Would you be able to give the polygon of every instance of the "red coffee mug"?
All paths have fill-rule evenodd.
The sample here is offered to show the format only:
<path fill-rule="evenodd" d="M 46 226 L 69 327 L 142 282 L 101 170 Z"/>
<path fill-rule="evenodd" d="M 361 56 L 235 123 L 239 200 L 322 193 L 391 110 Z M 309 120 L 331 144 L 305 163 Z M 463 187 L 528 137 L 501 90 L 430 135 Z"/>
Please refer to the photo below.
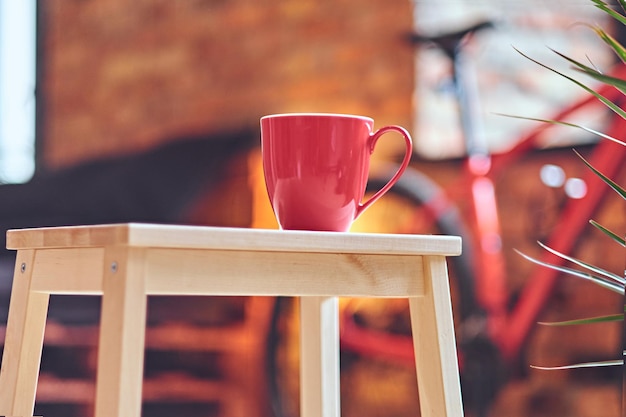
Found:
<path fill-rule="evenodd" d="M 397 126 L 385 126 L 373 132 L 374 121 L 367 117 L 352 115 L 308 113 L 270 115 L 261 118 L 261 140 L 264 175 L 269 198 L 280 227 L 285 230 L 348 231 L 353 221 L 367 208 L 388 191 L 400 177 L 408 165 L 412 152 L 412 143 L 410 135 L 404 128 Z M 399 169 L 386 185 L 366 201 L 361 203 L 365 193 L 369 171 L 370 157 L 379 138 L 392 130 L 403 135 L 406 145 L 405 157 Z"/>

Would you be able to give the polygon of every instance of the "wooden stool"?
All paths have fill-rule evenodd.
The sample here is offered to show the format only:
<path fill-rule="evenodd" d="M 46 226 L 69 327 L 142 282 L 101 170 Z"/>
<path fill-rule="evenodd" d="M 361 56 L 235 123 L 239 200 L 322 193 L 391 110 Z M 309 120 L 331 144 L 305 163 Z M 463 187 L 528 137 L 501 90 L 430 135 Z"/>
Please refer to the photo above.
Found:
<path fill-rule="evenodd" d="M 301 417 L 338 417 L 340 413 L 339 384 L 339 341 L 337 297 L 400 297 L 409 299 L 422 417 L 463 416 L 450 296 L 445 257 L 460 254 L 461 240 L 457 237 L 364 234 L 130 224 L 31 229 L 7 232 L 7 247 L 18 250 L 0 376 L 0 415 L 20 417 L 33 416 L 49 294 L 102 294 L 102 301 L 95 406 L 95 417 L 139 417 L 141 411 L 147 295 L 277 295 L 301 297 L 301 361 Z"/>

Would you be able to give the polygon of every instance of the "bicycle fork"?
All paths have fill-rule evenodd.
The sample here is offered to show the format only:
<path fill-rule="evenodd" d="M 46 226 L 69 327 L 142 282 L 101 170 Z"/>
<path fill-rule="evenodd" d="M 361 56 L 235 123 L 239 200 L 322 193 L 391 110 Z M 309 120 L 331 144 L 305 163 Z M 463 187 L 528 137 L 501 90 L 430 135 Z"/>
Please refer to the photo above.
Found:
<path fill-rule="evenodd" d="M 477 264 L 477 297 L 487 313 L 487 334 L 492 335 L 498 334 L 506 320 L 507 310 L 507 297 L 505 261 L 502 252 L 502 243 L 500 223 L 494 185 L 490 176 L 492 162 L 489 148 L 480 117 L 480 101 L 477 89 L 478 84 L 471 59 L 464 53 L 462 39 L 456 47 L 446 50 L 453 63 L 453 81 L 455 94 L 458 102 L 460 122 L 467 155 L 467 168 L 471 175 L 471 195 L 476 228 L 475 233 L 479 256 Z"/>

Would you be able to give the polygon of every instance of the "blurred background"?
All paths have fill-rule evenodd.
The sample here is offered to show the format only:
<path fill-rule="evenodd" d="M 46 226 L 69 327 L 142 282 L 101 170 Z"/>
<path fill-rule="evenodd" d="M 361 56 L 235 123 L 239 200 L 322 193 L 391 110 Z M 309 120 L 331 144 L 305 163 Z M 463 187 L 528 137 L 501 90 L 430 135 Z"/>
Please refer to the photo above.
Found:
<path fill-rule="evenodd" d="M 569 69 L 549 49 L 608 68 L 613 57 L 584 23 L 611 25 L 587 0 L 552 1 L 442 0 L 332 0 L 183 0 L 57 0 L 12 2 L 1 0 L 0 19 L 0 226 L 10 228 L 136 221 L 243 227 L 277 228 L 265 192 L 260 161 L 258 119 L 265 114 L 288 112 L 328 112 L 362 114 L 374 118 L 376 127 L 394 123 L 409 128 L 415 140 L 414 166 L 446 188 L 463 169 L 463 144 L 450 83 L 451 61 L 436 48 L 418 47 L 407 40 L 414 31 L 430 34 L 449 33 L 488 19 L 494 26 L 477 34 L 467 46 L 480 96 L 479 118 L 491 152 L 506 153 L 534 123 L 498 116 L 496 112 L 543 118 L 584 93 L 579 88 L 522 57 L 514 48 L 564 71 Z M 274 300 L 238 298 L 184 299 L 165 297 L 149 300 L 144 415 L 155 417 L 176 414 L 231 417 L 292 415 L 294 404 L 276 407 L 265 359 L 275 306 Z M 545 365 L 611 357 L 621 352 L 621 327 L 602 324 L 594 327 L 558 329 L 536 326 L 514 370 L 509 368 L 489 406 L 489 416 L 533 416 L 618 417 L 621 398 L 618 372 L 610 369 L 548 372 L 530 369 L 529 364 Z M 567 178 L 579 178 L 586 170 L 570 149 L 592 152 L 596 140 L 573 130 L 556 130 L 541 137 L 538 146 L 506 168 L 495 180 L 502 224 L 508 288 L 513 298 L 526 281 L 530 265 L 514 253 L 513 247 L 533 253 L 559 217 L 565 192 L 546 188 L 538 175 L 545 164 L 558 165 Z M 91 415 L 92 410 L 99 300 L 52 297 L 36 412 L 47 417 Z M 411 365 L 346 353 L 342 370 L 343 416 L 418 416 L 417 387 Z M 620 311 L 622 299 L 586 283 L 566 278 L 560 280 L 541 319 L 562 319 Z M 596 233 L 585 234 L 577 250 L 587 261 L 617 272 L 624 270 L 624 253 Z M 14 255 L 6 250 L 0 257 L 0 322 L 6 323 Z M 595 220 L 624 233 L 624 211 L 619 199 L 607 199 Z M 382 140 L 374 156 L 374 167 L 399 158 L 403 141 Z M 359 223 L 358 231 L 384 231 L 392 213 Z M 584 122 L 602 128 L 605 113 L 584 113 Z M 388 307 L 370 306 L 372 314 L 390 315 Z M 288 379 L 281 391 L 293 392 L 296 381 Z M 624 185 L 624 168 L 615 180 Z"/>

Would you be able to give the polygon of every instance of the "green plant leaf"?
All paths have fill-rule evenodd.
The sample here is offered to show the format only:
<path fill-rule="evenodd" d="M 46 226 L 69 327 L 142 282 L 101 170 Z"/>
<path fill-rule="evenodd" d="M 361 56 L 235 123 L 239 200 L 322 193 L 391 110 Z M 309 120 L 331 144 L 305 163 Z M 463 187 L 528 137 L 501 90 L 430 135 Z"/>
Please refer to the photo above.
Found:
<path fill-rule="evenodd" d="M 616 283 L 611 280 L 580 271 L 575 269 L 552 264 L 538 260 L 523 253 L 517 250 L 514 250 L 520 255 L 526 259 L 536 264 L 562 272 L 575 277 L 590 281 L 604 288 L 622 295 L 624 294 L 624 286 Z"/>
<path fill-rule="evenodd" d="M 626 49 L 613 37 L 605 31 L 599 26 L 590 26 L 594 32 L 598 35 L 598 37 L 610 47 L 616 54 L 623 63 L 626 63 Z"/>
<path fill-rule="evenodd" d="M 586 91 L 594 96 L 606 106 L 614 112 L 622 117 L 626 119 L 626 112 L 613 102 L 581 82 L 538 61 L 526 55 L 520 51 L 516 48 L 514 48 L 516 51 L 526 58 L 540 66 L 551 71 L 560 76 L 568 80 L 577 85 Z"/>
<path fill-rule="evenodd" d="M 625 239 L 593 220 L 590 220 L 589 223 L 604 233 L 612 239 L 621 245 L 621 246 L 626 247 L 626 239 Z"/>
<path fill-rule="evenodd" d="M 605 74 L 597 70 L 586 67 L 589 69 L 580 68 L 578 67 L 573 69 L 595 79 L 605 84 L 613 86 L 618 89 L 621 93 L 626 95 L 626 80 L 608 75 Z"/>
<path fill-rule="evenodd" d="M 570 127 L 581 129 L 589 133 L 593 134 L 621 145 L 626 146 L 626 143 L 620 140 L 608 135 L 591 128 L 585 126 L 558 120 L 529 117 L 512 115 L 500 113 L 494 113 L 494 114 L 507 117 L 526 120 L 565 126 Z"/>
<path fill-rule="evenodd" d="M 539 322 L 539 324 L 549 326 L 566 326 L 588 324 L 601 323 L 623 321 L 624 319 L 624 314 L 614 314 L 612 315 L 600 316 L 596 317 L 586 318 L 555 322 Z"/>
<path fill-rule="evenodd" d="M 553 49 L 551 49 L 553 52 L 574 65 L 576 69 L 587 75 L 592 77 L 597 80 L 609 85 L 615 86 L 617 88 L 624 94 L 626 90 L 626 80 L 619 78 L 607 75 L 594 68 L 588 66 L 576 60 L 571 58 L 564 54 Z"/>
<path fill-rule="evenodd" d="M 612 17 L 620 22 L 626 26 L 626 17 L 622 15 L 618 12 L 611 8 L 611 6 L 601 0 L 592 0 L 596 7 L 608 14 Z M 622 8 L 626 10 L 626 1 L 622 0 L 619 0 L 620 4 L 621 4 Z"/>
<path fill-rule="evenodd" d="M 619 185 L 603 174 L 590 164 L 578 151 L 574 150 L 574 151 L 585 164 L 608 185 L 615 191 L 624 199 L 626 200 L 626 190 L 622 189 Z"/>
<path fill-rule="evenodd" d="M 596 274 L 601 275 L 619 284 L 623 287 L 626 286 L 626 278 L 603 269 L 596 266 L 575 258 L 567 255 L 555 250 L 544 244 L 540 242 L 537 242 L 542 248 L 555 255 L 561 258 L 573 263 L 586 269 Z"/>
<path fill-rule="evenodd" d="M 625 362 L 622 360 L 609 360 L 605 361 L 588 362 L 569 365 L 548 367 L 531 365 L 531 368 L 541 370 L 564 370 L 571 369 L 590 368 L 612 366 L 622 366 Z"/>

